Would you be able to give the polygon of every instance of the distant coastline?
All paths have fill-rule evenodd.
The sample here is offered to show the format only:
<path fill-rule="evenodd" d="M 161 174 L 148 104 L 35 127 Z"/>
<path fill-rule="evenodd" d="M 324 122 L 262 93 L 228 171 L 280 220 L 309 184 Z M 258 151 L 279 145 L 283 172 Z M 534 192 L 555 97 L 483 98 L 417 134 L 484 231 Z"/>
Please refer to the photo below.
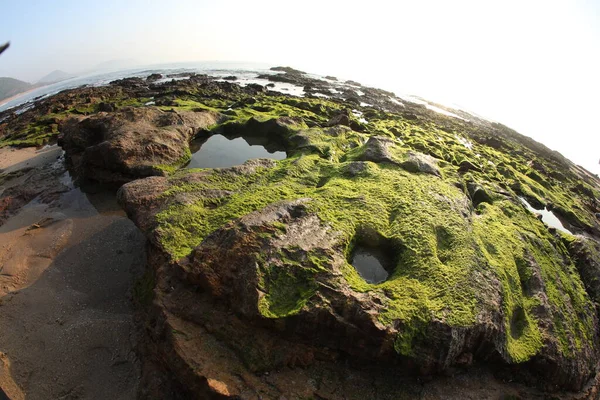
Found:
<path fill-rule="evenodd" d="M 27 90 L 18 93 L 6 98 L 0 100 L 0 106 L 2 106 L 7 103 L 11 101 L 38 89 L 50 85 L 48 84 L 42 84 L 44 85 L 35 86 L 31 87 Z"/>

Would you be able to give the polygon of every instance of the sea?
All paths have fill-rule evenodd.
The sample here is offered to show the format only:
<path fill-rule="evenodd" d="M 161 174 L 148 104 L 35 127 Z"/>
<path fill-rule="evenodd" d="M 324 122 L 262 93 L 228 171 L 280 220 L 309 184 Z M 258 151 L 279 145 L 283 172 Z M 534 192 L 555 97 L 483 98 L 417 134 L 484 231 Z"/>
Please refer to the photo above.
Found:
<path fill-rule="evenodd" d="M 51 96 L 64 90 L 85 86 L 101 86 L 106 85 L 112 81 L 128 77 L 145 77 L 154 73 L 163 74 L 163 81 L 174 79 L 187 79 L 187 77 L 181 78 L 172 78 L 166 76 L 184 73 L 190 73 L 205 74 L 216 77 L 224 77 L 233 75 L 238 78 L 237 83 L 244 85 L 251 83 L 265 84 L 270 82 L 256 78 L 260 74 L 274 74 L 275 72 L 269 70 L 270 65 L 254 63 L 210 62 L 201 62 L 199 63 L 180 63 L 145 66 L 129 69 L 98 71 L 34 89 L 14 98 L 7 102 L 0 105 L 0 111 L 13 108 L 25 109 L 35 101 Z M 303 90 L 293 85 L 287 84 L 278 84 L 277 90 L 294 95 L 303 95 Z M 307 74 L 316 78 L 316 75 Z M 160 80 L 154 83 L 160 83 Z"/>

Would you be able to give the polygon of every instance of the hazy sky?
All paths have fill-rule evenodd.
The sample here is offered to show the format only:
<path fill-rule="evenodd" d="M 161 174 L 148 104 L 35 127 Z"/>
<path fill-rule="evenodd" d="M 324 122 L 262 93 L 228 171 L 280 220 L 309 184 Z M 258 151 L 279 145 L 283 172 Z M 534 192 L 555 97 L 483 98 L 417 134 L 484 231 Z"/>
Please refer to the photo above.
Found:
<path fill-rule="evenodd" d="M 130 1 L 118 0 L 86 1 L 18 1 L 0 0 L 0 40 L 11 40 L 11 48 L 0 57 L 0 74 L 33 82 L 54 69 L 77 72 L 111 59 L 133 59 L 145 64 L 210 60 L 249 61 L 289 65 L 315 73 L 332 74 L 395 91 L 419 95 L 437 101 L 456 104 L 503 123 L 542 142 L 595 172 L 600 172 L 600 130 L 596 121 L 600 111 L 600 1 L 511 1 L 376 1 L 223 1 Z"/>

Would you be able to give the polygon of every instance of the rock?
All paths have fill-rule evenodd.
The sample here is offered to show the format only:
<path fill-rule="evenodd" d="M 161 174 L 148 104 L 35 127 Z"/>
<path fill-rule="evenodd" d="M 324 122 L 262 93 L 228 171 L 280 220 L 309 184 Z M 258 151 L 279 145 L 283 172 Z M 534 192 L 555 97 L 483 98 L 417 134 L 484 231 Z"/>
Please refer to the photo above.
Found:
<path fill-rule="evenodd" d="M 235 81 L 239 79 L 235 76 L 231 75 L 230 76 L 226 76 L 221 79 L 229 81 Z"/>
<path fill-rule="evenodd" d="M 600 213 L 596 213 L 595 215 L 597 219 L 600 219 Z"/>
<path fill-rule="evenodd" d="M 342 125 L 349 126 L 351 121 L 350 117 L 350 113 L 348 110 L 344 110 L 331 118 L 327 123 L 327 126 L 331 126 Z"/>
<path fill-rule="evenodd" d="M 150 75 L 146 78 L 147 83 L 148 82 L 154 82 L 159 80 L 163 78 L 163 75 L 158 73 L 154 73 Z"/>
<path fill-rule="evenodd" d="M 370 168 L 369 163 L 357 161 L 343 166 L 348 178 L 336 174 L 333 186 L 329 182 L 311 198 L 301 197 L 301 189 L 294 200 L 276 201 L 218 225 L 192 243 L 184 233 L 171 233 L 172 228 L 185 230 L 189 217 L 210 222 L 212 211 L 221 216 L 229 202 L 245 199 L 248 192 L 295 187 L 298 181 L 282 173 L 275 162 L 262 166 L 255 162 L 232 168 L 142 179 L 124 185 L 119 192 L 119 200 L 129 215 L 157 248 L 168 252 L 182 244 L 170 238 L 184 238 L 191 251 L 178 252 L 174 261 L 164 263 L 160 270 L 175 289 L 161 295 L 162 312 L 170 315 L 165 327 L 184 331 L 187 338 L 197 337 L 191 332 L 208 331 L 216 335 L 243 360 L 245 366 L 252 371 L 271 371 L 288 366 L 292 359 L 310 369 L 314 363 L 310 354 L 326 350 L 380 365 L 409 364 L 426 375 L 491 357 L 521 372 L 531 367 L 514 359 L 506 346 L 508 340 L 530 340 L 523 334 L 529 329 L 539 329 L 543 334 L 533 364 L 538 375 L 563 387 L 579 388 L 594 374 L 596 339 L 583 343 L 575 358 L 563 355 L 556 339 L 550 333 L 556 329 L 553 315 L 558 313 L 563 321 L 580 317 L 568 307 L 557 306 L 546 294 L 547 279 L 540 261 L 540 252 L 550 252 L 555 268 L 566 268 L 555 247 L 518 231 L 497 232 L 485 225 L 485 218 L 505 218 L 493 223 L 514 228 L 504 213 L 490 214 L 494 204 L 481 205 L 479 218 L 472 218 L 466 195 L 448 185 L 443 195 L 431 189 L 443 184 L 441 179 L 423 179 L 402 173 L 382 184 L 397 187 L 388 196 L 406 191 L 399 203 L 389 203 L 391 212 L 383 217 L 390 226 L 407 228 L 404 239 L 429 256 L 428 263 L 461 266 L 454 273 L 466 274 L 460 286 L 475 288 L 461 295 L 474 295 L 477 313 L 468 324 L 454 325 L 444 317 L 434 318 L 426 314 L 417 322 L 395 316 L 390 320 L 380 318 L 405 303 L 398 303 L 392 287 L 412 285 L 401 273 L 393 274 L 381 289 L 355 291 L 347 277 L 349 243 L 368 240 L 404 262 L 418 262 L 419 257 L 397 237 L 385 238 L 374 229 L 339 230 L 324 222 L 313 211 L 332 188 L 350 186 L 337 209 L 348 219 L 360 209 L 358 224 L 364 224 L 370 202 L 387 202 L 386 197 L 370 193 L 366 182 L 354 178 L 351 171 L 361 173 Z M 481 268 L 490 261 L 483 254 L 494 254 L 495 240 L 504 240 L 498 246 L 517 240 L 525 246 L 515 263 L 520 272 L 516 288 L 512 295 L 538 298 L 536 308 L 526 309 L 517 303 L 506 316 L 502 306 L 507 290 L 514 290 L 493 269 Z M 163 214 L 167 210 L 187 204 L 216 204 L 198 214 Z M 193 357 L 211 357 L 213 351 L 198 350 L 188 353 L 184 375 L 194 371 Z M 369 148 L 390 151 L 391 139 L 372 136 Z M 587 308 L 582 315 L 594 330 L 597 322 Z M 162 343 L 166 355 L 183 342 Z M 202 369 L 195 372 L 206 378 L 218 372 Z M 251 182 L 258 176 L 265 183 L 240 185 L 235 182 Z M 527 218 L 526 210 L 515 207 L 510 210 Z M 368 175 L 371 180 L 382 168 L 378 166 Z M 478 187 L 472 184 L 470 192 L 477 198 Z M 473 234 L 482 238 L 482 248 L 473 238 Z M 454 305 L 445 302 L 448 312 L 455 311 Z M 210 308 L 219 307 L 214 316 L 208 316 Z M 173 325 L 177 319 L 187 321 L 186 325 Z M 411 182 L 420 182 L 414 189 L 407 187 Z M 427 204 L 435 204 L 437 208 L 427 211 Z M 412 332 L 418 328 L 423 333 L 415 337 Z M 436 285 L 446 287 L 444 281 L 436 280 Z M 423 277 L 418 281 L 420 286 L 429 278 Z M 407 268 L 401 262 L 393 268 Z M 531 246 L 541 246 L 535 253 Z M 296 166 L 307 166 L 298 160 Z M 404 209 L 404 204 L 416 204 Z"/>
<path fill-rule="evenodd" d="M 359 158 L 362 161 L 369 161 L 377 163 L 382 163 L 384 162 L 397 164 L 392 155 L 390 149 L 395 145 L 393 140 L 387 137 L 381 136 L 371 136 L 365 145 L 362 153 Z"/>
<path fill-rule="evenodd" d="M 353 177 L 355 177 L 361 175 L 367 171 L 368 171 L 368 165 L 366 162 L 360 161 L 356 161 L 358 162 L 350 162 L 346 168 L 347 174 Z"/>
<path fill-rule="evenodd" d="M 168 74 L 167 77 L 170 78 L 183 78 L 188 77 L 188 78 L 196 76 L 196 73 L 192 72 L 181 72 L 183 73 Z"/>
<path fill-rule="evenodd" d="M 163 97 L 155 100 L 155 104 L 158 106 L 175 106 L 178 104 L 172 99 L 167 97 Z"/>
<path fill-rule="evenodd" d="M 62 163 L 49 163 L 39 166 L 27 167 L 11 172 L 0 174 L 0 226 L 2 226 L 7 219 L 17 213 L 27 204 L 36 199 L 41 203 L 50 203 L 58 198 L 69 189 L 60 177 L 65 174 L 66 170 Z"/>
<path fill-rule="evenodd" d="M 141 78 L 137 77 L 132 77 L 128 78 L 125 78 L 109 82 L 110 85 L 119 86 L 132 89 L 136 89 L 144 85 L 145 85 L 145 81 Z"/>
<path fill-rule="evenodd" d="M 481 169 L 473 164 L 469 161 L 467 160 L 463 160 L 459 165 L 458 172 L 461 173 L 465 173 L 469 171 L 481 172 Z"/>
<path fill-rule="evenodd" d="M 475 139 L 478 143 L 500 150 L 507 148 L 507 146 L 505 142 L 499 138 L 495 136 L 487 136 L 483 137 L 475 137 Z"/>
<path fill-rule="evenodd" d="M 98 104 L 98 111 L 101 112 L 113 112 L 115 109 L 114 105 L 110 103 L 102 102 Z"/>
<path fill-rule="evenodd" d="M 471 353 L 464 353 L 460 356 L 459 356 L 456 362 L 457 365 L 465 367 L 467 366 L 471 366 L 473 362 L 473 354 Z"/>
<path fill-rule="evenodd" d="M 72 118 L 66 121 L 61 128 L 63 134 L 62 143 L 67 158 L 77 174 L 84 178 L 107 183 L 123 183 L 139 177 L 161 174 L 164 167 L 176 166 L 189 160 L 189 141 L 198 130 L 215 123 L 218 115 L 210 112 L 197 113 L 193 112 L 164 112 L 152 106 L 142 108 L 126 108 L 110 114 L 100 114 L 86 118 Z"/>
<path fill-rule="evenodd" d="M 231 138 L 239 137 L 243 135 L 267 138 L 273 142 L 285 146 L 292 136 L 296 135 L 298 131 L 307 127 L 301 118 L 295 118 L 285 117 L 273 118 L 265 120 L 260 120 L 252 117 L 247 120 L 240 123 L 232 123 L 223 125 L 217 131 Z"/>
<path fill-rule="evenodd" d="M 276 67 L 271 67 L 270 70 L 273 71 L 284 72 L 288 74 L 305 74 L 305 72 L 289 67 L 278 66 Z"/>
<path fill-rule="evenodd" d="M 361 87 L 363 86 L 359 83 L 355 81 L 349 80 L 348 80 L 344 82 L 348 85 L 351 85 Z"/>
<path fill-rule="evenodd" d="M 334 76 L 333 76 L 327 75 L 329 76 L 325 76 L 325 78 L 333 81 L 338 81 L 338 79 Z"/>
<path fill-rule="evenodd" d="M 596 308 L 600 308 L 600 244 L 594 240 L 578 235 L 577 239 L 568 243 L 568 249 L 578 271 L 586 285 L 586 289 L 590 296 L 595 302 Z"/>
<path fill-rule="evenodd" d="M 303 87 L 303 90 L 308 93 L 309 92 L 314 90 L 315 88 L 316 87 L 312 84 L 308 84 Z"/>
<path fill-rule="evenodd" d="M 399 164 L 402 168 L 410 172 L 417 173 L 424 173 L 441 177 L 440 169 L 437 166 L 437 160 L 431 156 L 416 152 L 411 151 L 406 154 L 406 160 Z"/>
<path fill-rule="evenodd" d="M 62 92 L 17 115 L 14 111 L 0 112 L 0 144 L 38 145 L 62 132 L 61 140 L 74 173 L 105 182 L 125 183 L 118 193 L 119 202 L 148 239 L 148 260 L 152 279 L 145 290 L 155 297 L 142 317 L 145 353 L 160 366 L 155 380 L 186 398 L 250 397 L 258 393 L 265 398 L 414 398 L 430 392 L 425 382 L 439 382 L 437 374 L 452 375 L 461 367 L 460 391 L 464 376 L 478 376 L 479 367 L 507 382 L 515 380 L 551 390 L 595 388 L 592 380 L 599 359 L 597 298 L 598 222 L 598 195 L 593 177 L 554 153 L 506 128 L 475 118 L 466 122 L 437 114 L 409 101 L 395 109 L 389 92 L 363 87 L 334 86 L 292 70 L 266 77 L 274 82 L 286 82 L 331 96 L 328 100 L 280 95 L 260 87 L 245 87 L 204 75 L 153 85 L 137 78 L 117 81 L 111 85 Z M 200 126 L 205 137 L 218 133 L 284 149 L 289 156 L 285 161 L 253 160 L 232 168 L 175 171 L 189 157 L 188 142 Z M 542 227 L 516 197 L 526 195 L 554 200 L 556 215 L 573 222 L 588 238 L 565 237 Z M 465 152 L 443 143 L 455 142 L 455 135 L 474 139 L 495 167 L 482 169 L 473 183 L 447 166 Z M 40 194 L 35 189 L 45 178 L 27 175 L 31 186 L 6 188 L 5 181 L 19 178 L 1 175 L 0 211 L 8 214 Z M 380 256 L 388 275 L 382 284 L 369 284 L 352 264 L 357 250 L 370 246 L 367 251 Z M 101 104 L 136 104 L 152 96 L 170 112 L 147 106 L 96 112 Z M 348 100 L 371 104 L 361 108 L 369 123 L 361 126 L 347 110 Z M 465 391 L 455 396 L 494 397 Z M 408 370 L 423 375 L 418 382 L 407 376 Z M 208 106 L 218 109 L 222 117 L 201 110 Z M 404 393 L 407 382 L 414 382 L 415 392 Z M 474 171 L 473 165 L 463 164 L 463 171 Z M 96 115 L 77 117 L 74 111 Z M 502 151 L 484 151 L 495 145 Z M 583 398 L 593 392 L 572 394 Z"/>
<path fill-rule="evenodd" d="M 480 185 L 473 182 L 468 182 L 467 187 L 468 193 L 475 209 L 478 205 L 485 202 L 486 203 L 493 204 L 493 199 L 487 190 Z"/>
<path fill-rule="evenodd" d="M 258 84 L 250 83 L 252 84 L 248 84 L 246 87 L 260 93 L 266 91 L 266 87 Z"/>

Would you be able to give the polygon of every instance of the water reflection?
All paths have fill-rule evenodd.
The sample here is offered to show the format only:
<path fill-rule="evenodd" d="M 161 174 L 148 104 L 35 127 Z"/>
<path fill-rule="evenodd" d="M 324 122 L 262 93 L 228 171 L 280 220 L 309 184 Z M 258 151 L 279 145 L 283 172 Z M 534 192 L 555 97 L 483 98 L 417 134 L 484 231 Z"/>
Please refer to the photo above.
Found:
<path fill-rule="evenodd" d="M 541 214 L 543 222 L 549 226 L 557 229 L 561 231 L 569 234 L 573 234 L 572 232 L 565 228 L 561 221 L 557 218 L 555 214 L 545 208 L 543 209 L 537 209 L 533 208 L 529 202 L 523 198 L 519 197 L 520 201 L 524 204 L 529 211 L 533 213 Z"/>
<path fill-rule="evenodd" d="M 364 247 L 358 247 L 354 250 L 351 263 L 364 280 L 373 284 L 380 283 L 386 280 L 389 275 L 388 271 L 384 268 L 380 260 L 381 256 L 376 250 Z"/>
<path fill-rule="evenodd" d="M 249 159 L 264 158 L 279 160 L 286 158 L 286 153 L 278 146 L 261 137 L 241 137 L 229 139 L 222 135 L 217 134 L 206 138 L 194 140 L 191 145 L 193 154 L 190 162 L 186 168 L 218 168 L 229 167 L 242 164 Z"/>

